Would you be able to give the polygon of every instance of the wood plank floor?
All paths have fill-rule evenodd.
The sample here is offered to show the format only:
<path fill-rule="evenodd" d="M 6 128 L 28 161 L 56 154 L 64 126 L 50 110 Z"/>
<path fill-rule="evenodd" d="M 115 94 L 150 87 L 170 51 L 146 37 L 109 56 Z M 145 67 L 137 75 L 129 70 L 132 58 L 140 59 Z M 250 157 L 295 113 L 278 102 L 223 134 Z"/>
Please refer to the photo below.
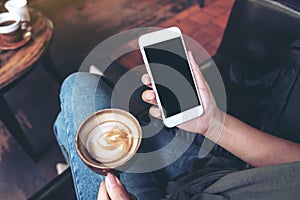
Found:
<path fill-rule="evenodd" d="M 63 77 L 77 70 L 82 60 L 91 49 L 106 38 L 122 31 L 137 27 L 154 26 L 166 27 L 176 25 L 180 27 L 184 33 L 198 41 L 213 56 L 220 42 L 234 0 L 205 0 L 205 8 L 200 8 L 195 0 L 166 0 L 162 1 L 156 0 L 141 1 L 137 0 L 55 0 L 32 0 L 29 5 L 42 11 L 55 23 L 55 33 L 50 50 L 56 65 Z M 22 151 L 6 130 L 4 126 L 0 121 L 0 200 L 16 199 L 21 200 L 26 199 L 56 176 L 55 166 L 56 162 L 62 162 L 63 158 L 53 135 L 52 126 L 59 109 L 59 87 L 46 73 L 41 66 L 37 66 L 30 75 L 17 86 L 4 95 L 15 112 L 18 119 L 35 149 L 41 153 L 41 159 L 36 163 L 32 162 Z"/>

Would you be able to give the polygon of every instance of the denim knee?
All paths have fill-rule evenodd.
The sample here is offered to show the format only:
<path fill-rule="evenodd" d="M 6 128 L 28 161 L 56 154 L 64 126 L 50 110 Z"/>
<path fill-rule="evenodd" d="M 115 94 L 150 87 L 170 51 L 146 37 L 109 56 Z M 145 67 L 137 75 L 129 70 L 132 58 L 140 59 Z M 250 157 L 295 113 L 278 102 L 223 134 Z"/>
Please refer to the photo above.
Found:
<path fill-rule="evenodd" d="M 66 126 L 62 112 L 60 112 L 57 116 L 53 126 L 53 131 L 56 138 L 58 144 L 64 157 L 66 162 L 69 163 L 69 154 L 68 149 L 69 151 L 68 142 L 67 134 L 66 130 Z"/>
<path fill-rule="evenodd" d="M 86 72 L 77 72 L 70 75 L 63 81 L 60 91 L 60 101 L 62 105 L 65 102 L 71 102 L 73 94 L 74 86 L 76 82 L 76 86 L 81 87 L 80 85 L 81 85 L 91 79 L 91 77 L 96 76 Z M 66 99 L 68 100 L 65 100 Z"/>
<path fill-rule="evenodd" d="M 70 160 L 68 156 L 69 152 L 68 139 L 68 132 L 70 128 L 70 124 L 69 124 L 74 116 L 71 114 L 73 109 L 73 105 L 74 99 L 73 90 L 74 92 L 74 87 L 84 88 L 88 88 L 97 85 L 99 81 L 99 77 L 88 73 L 79 72 L 72 74 L 65 79 L 61 87 L 60 93 L 61 111 L 58 115 L 55 121 L 53 128 L 57 141 L 67 162 Z M 82 105 L 75 105 L 77 106 L 84 106 L 85 102 L 82 102 Z M 81 90 L 76 90 L 79 91 Z"/>

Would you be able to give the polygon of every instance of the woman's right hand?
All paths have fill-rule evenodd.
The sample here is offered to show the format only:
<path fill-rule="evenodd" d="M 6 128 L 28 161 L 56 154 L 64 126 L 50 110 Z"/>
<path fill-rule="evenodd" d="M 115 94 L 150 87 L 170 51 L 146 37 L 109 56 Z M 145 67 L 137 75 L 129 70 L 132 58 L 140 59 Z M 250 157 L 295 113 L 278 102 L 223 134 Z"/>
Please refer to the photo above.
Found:
<path fill-rule="evenodd" d="M 99 188 L 97 200 L 137 200 L 137 198 L 132 194 L 127 192 L 125 187 L 122 184 L 118 178 L 112 174 L 108 174 L 105 179 L 106 180 L 102 182 Z"/>
<path fill-rule="evenodd" d="M 178 124 L 178 128 L 188 131 L 192 132 L 199 133 L 210 138 L 211 140 L 210 132 L 216 125 L 221 123 L 222 119 L 223 113 L 217 106 L 213 95 L 210 90 L 210 89 L 199 68 L 195 61 L 191 52 L 189 50 L 188 55 L 192 65 L 192 69 L 195 79 L 197 88 L 199 92 L 203 107 L 204 111 L 201 116 L 186 122 L 179 125 Z M 157 103 L 154 91 L 152 89 L 148 90 L 145 90 L 142 95 L 142 98 L 144 101 L 154 105 L 150 109 L 150 114 L 154 117 L 161 118 L 161 110 L 157 107 Z M 142 83 L 150 87 L 151 87 L 150 77 L 147 73 L 142 76 Z"/>

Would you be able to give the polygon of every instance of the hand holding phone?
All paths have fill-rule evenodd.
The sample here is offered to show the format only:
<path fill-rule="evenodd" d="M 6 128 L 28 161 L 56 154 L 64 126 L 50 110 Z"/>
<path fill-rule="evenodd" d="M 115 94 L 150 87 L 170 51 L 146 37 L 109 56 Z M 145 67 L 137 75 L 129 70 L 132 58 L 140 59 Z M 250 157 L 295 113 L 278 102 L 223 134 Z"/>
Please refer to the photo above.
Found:
<path fill-rule="evenodd" d="M 216 115 L 221 115 L 222 112 L 220 110 L 217 106 L 213 95 L 210 90 L 208 85 L 195 61 L 191 52 L 188 52 L 188 56 L 190 60 L 193 74 L 194 74 L 196 85 L 202 100 L 202 104 L 205 111 L 201 116 L 181 124 L 176 127 L 180 128 L 180 129 L 201 134 L 207 136 L 207 131 L 212 122 L 213 118 L 217 119 Z M 142 97 L 143 100 L 154 105 L 150 109 L 150 114 L 157 118 L 162 118 L 162 114 L 160 109 L 156 106 L 157 102 L 154 91 L 150 89 L 143 92 Z M 150 77 L 147 73 L 142 76 L 142 81 L 144 85 L 151 87 Z"/>
<path fill-rule="evenodd" d="M 200 96 L 195 83 L 195 78 L 193 74 L 190 62 L 188 58 L 181 32 L 176 26 L 171 28 L 165 29 L 145 34 L 139 38 L 139 45 L 147 71 L 149 75 L 151 84 L 154 91 L 157 104 L 161 111 L 164 124 L 168 127 L 173 127 L 193 119 L 202 115 L 203 113 L 203 108 Z"/>

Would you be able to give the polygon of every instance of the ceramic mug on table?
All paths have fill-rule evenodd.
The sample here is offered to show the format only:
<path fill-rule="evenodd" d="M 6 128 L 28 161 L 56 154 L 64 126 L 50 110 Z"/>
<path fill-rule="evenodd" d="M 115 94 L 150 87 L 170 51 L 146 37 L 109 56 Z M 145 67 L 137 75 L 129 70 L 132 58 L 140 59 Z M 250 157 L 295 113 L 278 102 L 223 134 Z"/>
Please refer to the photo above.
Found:
<path fill-rule="evenodd" d="M 22 36 L 20 28 L 20 16 L 16 14 L 7 12 L 5 13 L 1 13 L 0 16 L 0 42 L 5 43 L 14 43 L 18 42 L 22 40 Z"/>
<path fill-rule="evenodd" d="M 9 12 L 14 13 L 19 15 L 21 19 L 21 22 L 25 22 L 23 21 L 29 22 L 30 20 L 30 16 L 27 5 L 27 0 L 10 0 L 6 2 L 4 6 Z"/>
<path fill-rule="evenodd" d="M 80 126 L 76 134 L 75 143 L 77 152 L 82 161 L 91 169 L 98 174 L 106 175 L 108 172 L 115 173 L 126 170 L 130 162 L 133 158 L 141 143 L 142 135 L 142 130 L 140 125 L 136 118 L 128 112 L 123 110 L 111 108 L 98 111 L 89 116 Z"/>

